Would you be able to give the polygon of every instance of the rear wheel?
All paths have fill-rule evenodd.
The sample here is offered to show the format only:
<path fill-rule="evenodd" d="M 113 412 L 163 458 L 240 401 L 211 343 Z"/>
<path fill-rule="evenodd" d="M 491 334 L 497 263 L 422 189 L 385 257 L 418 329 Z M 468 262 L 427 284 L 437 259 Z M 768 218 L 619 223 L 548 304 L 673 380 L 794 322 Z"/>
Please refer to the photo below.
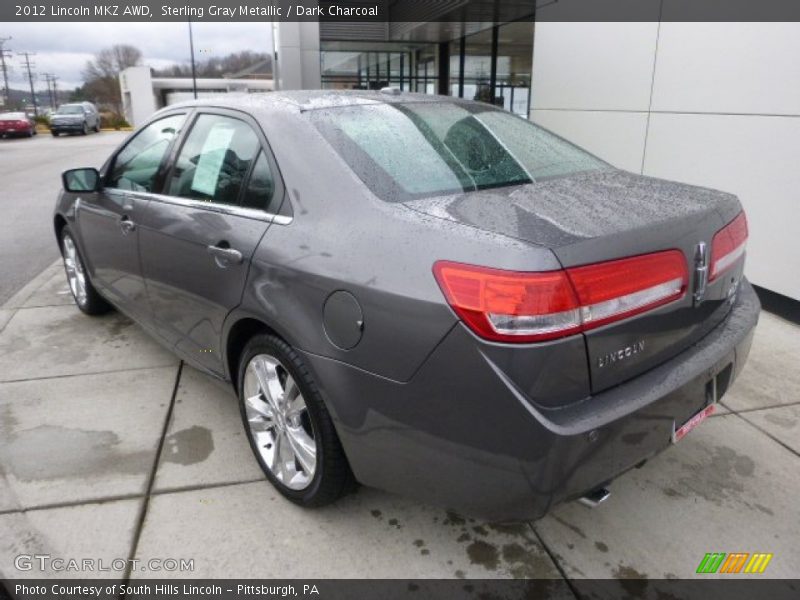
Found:
<path fill-rule="evenodd" d="M 109 311 L 112 307 L 106 300 L 101 297 L 92 284 L 86 272 L 84 264 L 69 228 L 65 225 L 61 234 L 61 246 L 64 265 L 71 293 L 79 309 L 86 314 L 93 315 L 98 315 Z"/>
<path fill-rule="evenodd" d="M 57 137 L 59 136 L 59 132 L 53 130 L 51 133 L 53 137 Z"/>
<path fill-rule="evenodd" d="M 352 475 L 332 421 L 315 383 L 299 355 L 284 341 L 274 336 L 265 334 L 253 337 L 243 351 L 238 377 L 241 415 L 251 447 L 264 473 L 279 492 L 294 503 L 307 507 L 326 505 L 338 499 L 352 487 Z"/>

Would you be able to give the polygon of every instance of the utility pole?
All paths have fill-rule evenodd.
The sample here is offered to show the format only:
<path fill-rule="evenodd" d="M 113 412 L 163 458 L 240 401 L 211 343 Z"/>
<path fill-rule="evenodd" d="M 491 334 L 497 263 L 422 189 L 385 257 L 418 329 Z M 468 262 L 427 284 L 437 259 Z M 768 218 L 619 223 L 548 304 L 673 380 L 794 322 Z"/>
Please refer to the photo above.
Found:
<path fill-rule="evenodd" d="M 51 85 L 52 75 L 49 73 L 43 73 L 42 76 L 45 80 L 47 91 L 49 102 L 51 107 L 55 106 L 54 105 L 53 94 L 51 89 Z"/>
<path fill-rule="evenodd" d="M 53 93 L 54 102 L 53 105 L 53 111 L 57 110 L 59 102 L 58 97 L 57 84 L 58 76 L 52 75 L 51 78 Z"/>
<path fill-rule="evenodd" d="M 50 104 L 54 111 L 57 107 L 58 102 L 57 91 L 57 80 L 60 78 L 50 73 L 43 73 L 42 75 L 45 79 L 47 87 Z"/>
<path fill-rule="evenodd" d="M 191 65 L 193 85 L 193 94 L 195 101 L 197 98 L 197 84 L 196 67 L 194 49 L 192 28 L 191 19 L 188 19 L 189 34 Z"/>
<path fill-rule="evenodd" d="M 34 110 L 34 115 L 38 117 L 38 106 L 35 93 L 34 86 L 34 75 L 31 68 L 35 67 L 35 64 L 31 64 L 30 59 L 31 56 L 35 56 L 35 53 L 25 52 L 21 52 L 17 54 L 20 56 L 24 56 L 25 60 L 25 67 L 27 71 Z"/>
<path fill-rule="evenodd" d="M 2 68 L 4 83 L 5 102 L 7 109 L 11 110 L 10 101 L 10 93 L 8 85 L 8 68 L 6 63 L 6 59 L 11 57 L 11 51 L 4 48 L 4 44 L 13 38 L 9 37 L 7 38 L 0 38 L 0 68 Z"/>

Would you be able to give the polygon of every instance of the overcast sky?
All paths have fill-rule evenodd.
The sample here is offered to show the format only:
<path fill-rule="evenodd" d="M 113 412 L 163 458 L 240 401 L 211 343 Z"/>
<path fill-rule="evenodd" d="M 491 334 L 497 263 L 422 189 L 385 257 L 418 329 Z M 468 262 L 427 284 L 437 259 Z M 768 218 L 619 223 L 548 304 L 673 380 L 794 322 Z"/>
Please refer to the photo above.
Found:
<path fill-rule="evenodd" d="M 50 73 L 59 77 L 58 85 L 61 90 L 73 88 L 82 84 L 81 73 L 86 63 L 98 50 L 119 43 L 131 44 L 142 51 L 145 64 L 158 69 L 177 62 L 189 63 L 188 23 L 0 23 L 0 38 L 13 37 L 5 46 L 15 52 L 10 62 L 14 70 L 10 73 L 9 88 L 27 89 L 27 77 L 17 52 L 25 51 L 37 53 L 31 60 L 36 64 L 35 73 Z M 237 51 L 271 52 L 271 23 L 193 23 L 195 54 L 198 60 L 211 56 L 223 56 Z M 44 78 L 36 82 L 37 89 L 45 89 Z"/>

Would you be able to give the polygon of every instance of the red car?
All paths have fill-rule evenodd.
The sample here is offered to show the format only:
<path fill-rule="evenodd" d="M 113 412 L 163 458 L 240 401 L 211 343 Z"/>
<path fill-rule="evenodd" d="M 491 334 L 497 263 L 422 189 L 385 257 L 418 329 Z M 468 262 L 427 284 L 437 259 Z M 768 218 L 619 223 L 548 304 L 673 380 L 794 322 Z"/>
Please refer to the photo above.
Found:
<path fill-rule="evenodd" d="M 24 136 L 31 137 L 36 134 L 35 122 L 27 116 L 24 112 L 9 112 L 0 114 L 0 137 L 13 136 Z"/>

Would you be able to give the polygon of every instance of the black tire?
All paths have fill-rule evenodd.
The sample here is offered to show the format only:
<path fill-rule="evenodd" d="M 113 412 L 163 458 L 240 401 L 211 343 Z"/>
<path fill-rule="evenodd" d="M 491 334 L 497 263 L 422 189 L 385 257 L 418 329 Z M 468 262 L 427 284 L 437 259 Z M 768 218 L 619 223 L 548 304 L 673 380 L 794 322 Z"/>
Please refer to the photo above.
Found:
<path fill-rule="evenodd" d="M 89 132 L 89 128 L 87 123 L 85 122 L 84 122 L 82 127 L 81 134 L 82 135 L 86 136 Z"/>
<path fill-rule="evenodd" d="M 290 345 L 274 335 L 260 334 L 253 337 L 243 349 L 238 369 L 238 383 L 240 412 L 247 437 L 256 459 L 268 479 L 281 494 L 294 503 L 304 507 L 318 507 L 330 504 L 354 489 L 355 481 L 329 413 L 325 406 L 317 386 L 299 355 Z M 266 354 L 276 358 L 295 381 L 305 402 L 316 444 L 316 468 L 312 481 L 302 490 L 291 489 L 277 479 L 266 464 L 257 446 L 248 422 L 244 400 L 245 376 L 248 364 L 256 356 Z"/>
<path fill-rule="evenodd" d="M 99 123 L 94 126 L 93 130 L 95 133 L 99 133 L 100 131 L 100 127 Z"/>
<path fill-rule="evenodd" d="M 114 307 L 104 299 L 97 291 L 91 283 L 88 273 L 85 268 L 83 259 L 77 246 L 74 241 L 74 236 L 68 226 L 64 226 L 61 232 L 60 245 L 66 273 L 69 282 L 70 275 L 67 260 L 66 239 L 70 238 L 75 249 L 75 255 L 77 260 L 84 275 L 85 298 L 80 299 L 70 284 L 70 289 L 76 304 L 81 311 L 88 315 L 100 315 L 108 312 Z"/>
<path fill-rule="evenodd" d="M 59 136 L 59 132 L 55 131 L 51 131 L 51 133 L 53 137 L 57 137 Z"/>

